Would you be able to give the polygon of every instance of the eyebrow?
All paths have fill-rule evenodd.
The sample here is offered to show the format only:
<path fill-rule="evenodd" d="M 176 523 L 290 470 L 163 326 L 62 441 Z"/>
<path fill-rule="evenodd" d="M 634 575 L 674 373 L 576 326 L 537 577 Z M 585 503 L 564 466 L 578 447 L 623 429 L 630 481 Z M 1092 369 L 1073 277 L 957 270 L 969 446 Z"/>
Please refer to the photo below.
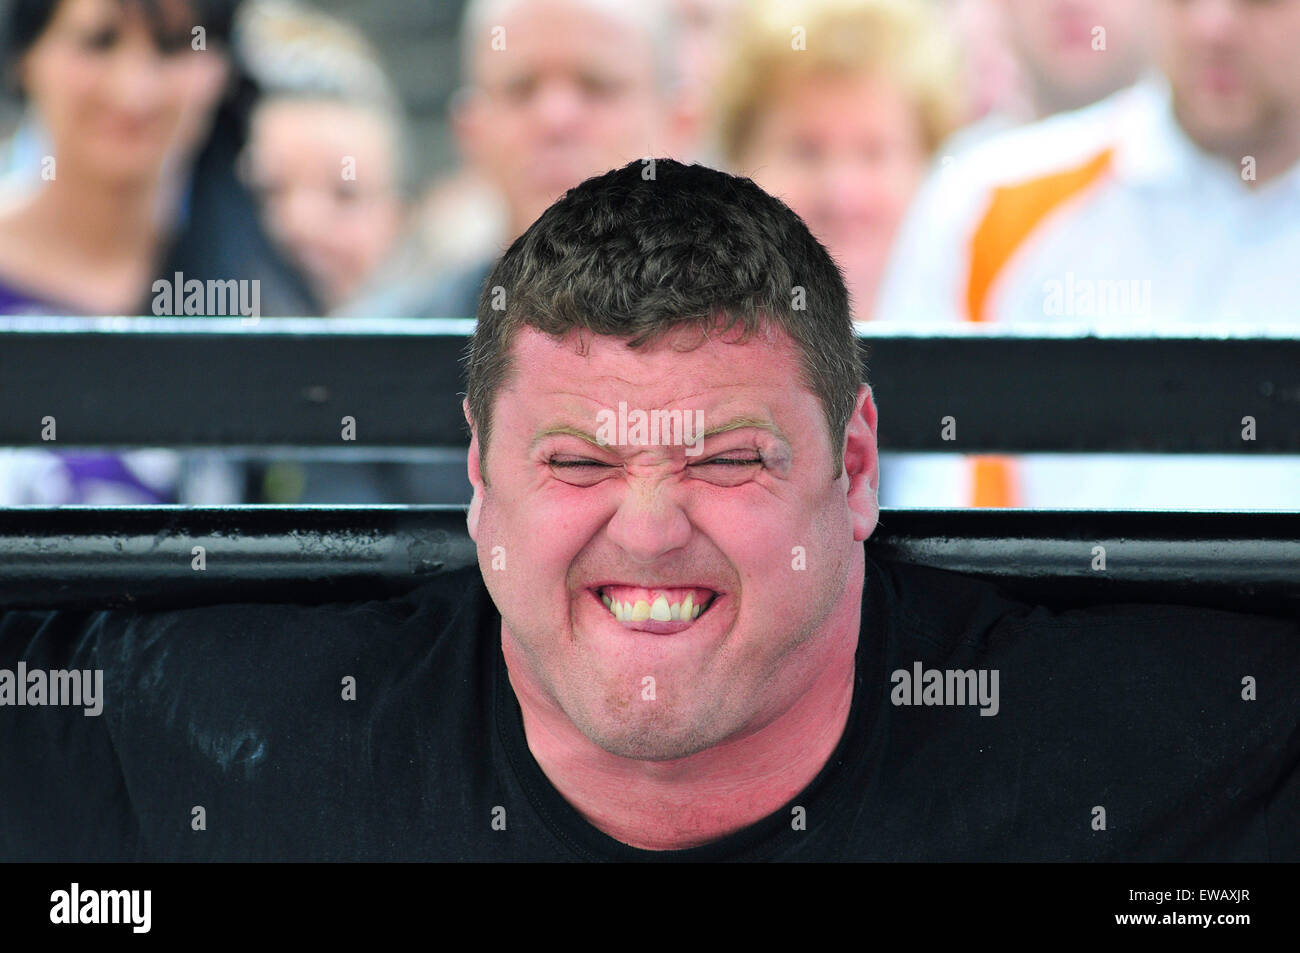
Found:
<path fill-rule="evenodd" d="M 696 439 L 704 439 L 741 429 L 755 428 L 769 432 L 788 447 L 791 444 L 779 427 L 774 423 L 765 419 L 747 416 L 737 416 L 718 426 L 705 431 Z M 609 449 L 609 445 L 600 443 L 595 435 L 566 423 L 557 423 L 548 426 L 539 431 L 530 443 L 529 451 L 534 450 L 541 441 L 550 436 L 559 435 L 573 436 L 601 449 Z"/>

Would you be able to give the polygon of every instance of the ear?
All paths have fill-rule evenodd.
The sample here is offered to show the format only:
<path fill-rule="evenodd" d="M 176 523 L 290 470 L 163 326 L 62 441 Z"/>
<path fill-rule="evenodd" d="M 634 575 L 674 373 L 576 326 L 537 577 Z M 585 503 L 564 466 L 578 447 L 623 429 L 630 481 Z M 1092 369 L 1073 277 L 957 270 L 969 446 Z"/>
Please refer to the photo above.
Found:
<path fill-rule="evenodd" d="M 473 494 L 467 514 L 467 525 L 470 538 L 478 543 L 478 528 L 484 484 L 482 473 L 477 430 L 469 410 L 468 398 L 464 398 L 462 406 L 463 412 L 472 434 L 467 458 L 468 474 L 473 490 Z"/>
<path fill-rule="evenodd" d="M 870 386 L 863 384 L 859 389 L 856 403 L 847 425 L 844 456 L 844 472 L 848 480 L 847 500 L 851 515 L 855 541 L 865 541 L 875 530 L 879 515 L 878 490 L 879 471 L 877 445 L 877 411 Z"/>

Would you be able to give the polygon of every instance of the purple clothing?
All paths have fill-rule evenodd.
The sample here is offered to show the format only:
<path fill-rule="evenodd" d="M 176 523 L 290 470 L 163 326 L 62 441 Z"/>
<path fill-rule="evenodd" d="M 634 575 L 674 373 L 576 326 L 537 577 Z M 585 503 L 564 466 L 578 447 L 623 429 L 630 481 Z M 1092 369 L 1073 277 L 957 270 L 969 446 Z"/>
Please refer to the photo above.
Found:
<path fill-rule="evenodd" d="M 131 470 L 123 456 L 104 454 L 59 453 L 60 458 L 75 502 L 92 502 L 103 485 L 108 484 L 118 493 L 137 492 L 143 504 L 177 503 L 175 485 L 160 487 L 147 483 Z"/>
<path fill-rule="evenodd" d="M 60 308 L 52 303 L 31 296 L 8 285 L 0 278 L 0 315 L 31 315 L 35 314 L 46 315 L 69 314 L 68 310 Z"/>

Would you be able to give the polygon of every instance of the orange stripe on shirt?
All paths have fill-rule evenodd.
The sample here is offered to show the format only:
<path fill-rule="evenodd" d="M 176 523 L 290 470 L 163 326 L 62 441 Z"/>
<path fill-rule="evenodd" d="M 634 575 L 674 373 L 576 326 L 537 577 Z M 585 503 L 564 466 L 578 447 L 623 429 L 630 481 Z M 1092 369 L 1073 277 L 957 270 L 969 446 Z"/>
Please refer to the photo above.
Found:
<path fill-rule="evenodd" d="M 988 208 L 972 237 L 969 275 L 966 299 L 966 316 L 969 321 L 982 322 L 991 319 L 987 311 L 991 289 L 1008 262 L 1038 225 L 1053 211 L 1100 179 L 1110 169 L 1114 150 L 1107 149 L 1083 164 L 1063 171 L 995 189 Z"/>
<path fill-rule="evenodd" d="M 971 507 L 983 507 L 1013 508 L 1020 505 L 1017 467 L 1013 457 L 980 455 L 969 458 L 972 469 L 972 492 Z"/>
<path fill-rule="evenodd" d="M 988 307 L 990 292 L 995 281 L 1019 247 L 1050 213 L 1100 179 L 1110 167 L 1114 151 L 1106 150 L 1080 166 L 1024 182 L 995 189 L 989 207 L 974 234 L 971 247 L 971 266 L 967 292 L 967 319 L 976 322 L 989 321 Z M 1014 457 L 982 455 L 972 457 L 972 507 L 1015 507 L 1020 505 L 1019 474 Z"/>

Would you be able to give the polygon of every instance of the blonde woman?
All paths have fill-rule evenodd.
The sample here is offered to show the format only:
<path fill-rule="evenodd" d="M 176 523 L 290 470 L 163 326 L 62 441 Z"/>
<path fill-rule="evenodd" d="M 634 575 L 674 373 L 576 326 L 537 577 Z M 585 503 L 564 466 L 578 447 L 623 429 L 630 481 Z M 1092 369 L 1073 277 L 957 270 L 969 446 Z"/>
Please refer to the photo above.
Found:
<path fill-rule="evenodd" d="M 752 178 L 767 191 L 785 200 L 829 250 L 845 274 L 856 321 L 868 320 L 890 249 L 905 211 L 938 146 L 955 127 L 962 102 L 957 52 L 928 2 L 921 0 L 760 0 L 746 7 L 738 25 L 738 38 L 722 74 L 714 114 L 717 149 L 732 171 Z"/>

